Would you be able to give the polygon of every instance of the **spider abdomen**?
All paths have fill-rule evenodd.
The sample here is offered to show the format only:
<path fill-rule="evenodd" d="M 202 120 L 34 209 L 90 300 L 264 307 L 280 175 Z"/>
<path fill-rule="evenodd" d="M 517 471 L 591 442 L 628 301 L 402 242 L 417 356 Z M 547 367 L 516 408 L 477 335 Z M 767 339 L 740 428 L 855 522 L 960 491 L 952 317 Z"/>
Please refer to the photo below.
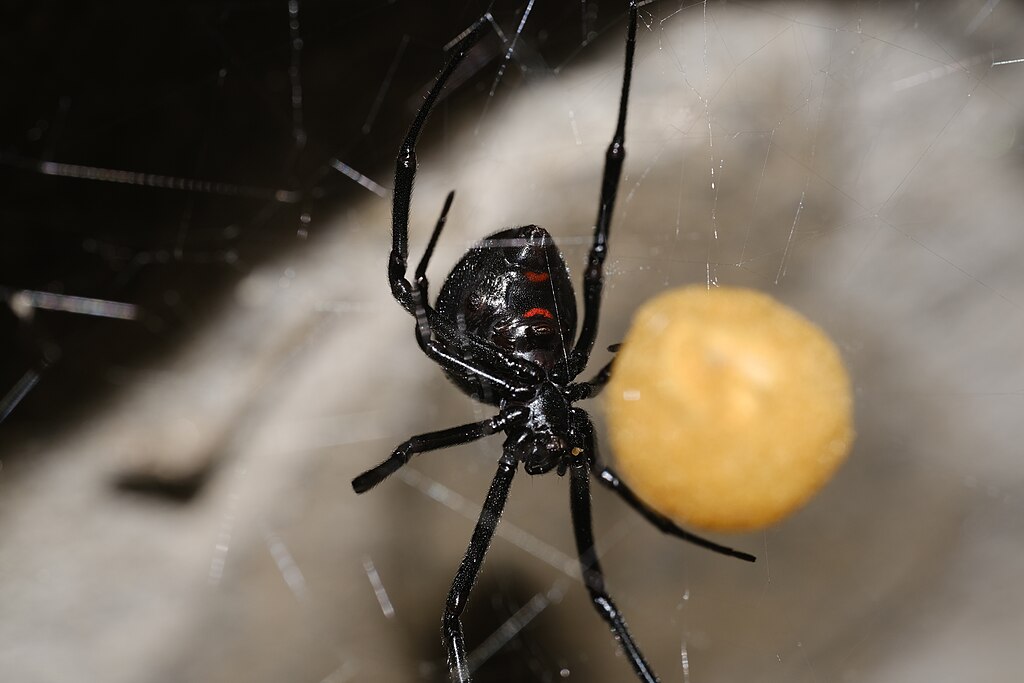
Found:
<path fill-rule="evenodd" d="M 475 245 L 459 260 L 443 284 L 436 303 L 436 313 L 451 323 L 460 335 L 469 336 L 550 371 L 558 361 L 565 359 L 571 349 L 576 329 L 576 301 L 568 269 L 550 234 L 540 226 L 528 225 L 496 232 Z M 482 400 L 488 400 L 478 385 L 451 377 L 464 392 Z"/>

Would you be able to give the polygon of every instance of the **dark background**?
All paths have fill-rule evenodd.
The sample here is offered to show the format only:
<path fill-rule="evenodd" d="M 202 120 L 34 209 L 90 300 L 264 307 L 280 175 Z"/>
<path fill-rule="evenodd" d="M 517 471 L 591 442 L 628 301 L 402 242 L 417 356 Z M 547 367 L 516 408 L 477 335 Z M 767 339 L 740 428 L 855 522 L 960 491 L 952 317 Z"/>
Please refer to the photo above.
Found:
<path fill-rule="evenodd" d="M 488 9 L 486 2 L 348 2 L 305 0 L 297 4 L 297 29 L 288 2 L 75 3 L 11 2 L 3 4 L 0 86 L 6 95 L 0 116 L 0 294 L 6 303 L 21 289 L 135 304 L 138 319 L 128 321 L 37 309 L 20 317 L 9 305 L 0 306 L 0 397 L 31 372 L 41 380 L 9 414 L 6 427 L 36 425 L 62 418 L 116 384 L 125 371 L 181 341 L 199 325 L 223 291 L 267 255 L 316 238 L 333 212 L 367 190 L 330 166 L 336 159 L 390 189 L 394 154 L 419 100 L 443 60 L 443 47 Z M 580 48 L 622 17 L 624 2 L 536 3 L 493 101 L 520 84 L 524 70 L 545 69 L 590 55 Z M 492 33 L 435 116 L 442 119 L 459 98 L 487 95 L 507 48 Z M 494 2 L 491 12 L 508 39 L 514 34 L 528 3 Z M 301 85 L 301 107 L 292 105 L 293 83 Z"/>

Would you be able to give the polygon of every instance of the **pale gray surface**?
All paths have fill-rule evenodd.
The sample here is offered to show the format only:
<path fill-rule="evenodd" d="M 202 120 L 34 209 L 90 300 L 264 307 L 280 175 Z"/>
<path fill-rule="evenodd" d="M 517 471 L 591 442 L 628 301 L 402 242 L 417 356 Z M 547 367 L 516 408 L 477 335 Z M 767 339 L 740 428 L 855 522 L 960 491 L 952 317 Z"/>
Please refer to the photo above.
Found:
<path fill-rule="evenodd" d="M 666 540 L 602 492 L 595 497 L 599 539 L 611 588 L 653 664 L 665 681 L 871 681 L 1010 680 L 1024 665 L 1023 469 L 1020 464 L 1024 274 L 1021 266 L 1023 64 L 991 66 L 993 61 L 1024 57 L 1021 15 L 1006 2 L 986 18 L 972 2 L 918 17 L 862 8 L 843 13 L 786 6 L 673 8 L 657 2 L 640 38 L 626 168 L 613 230 L 600 347 L 619 340 L 636 305 L 667 286 L 696 282 L 755 286 L 798 308 L 836 337 L 855 379 L 859 439 L 850 462 L 811 506 L 773 530 L 729 540 L 760 557 L 752 567 Z M 23 446 L 34 454 L 8 469 L 0 502 L 0 672 L 11 681 L 436 681 L 443 656 L 437 632 L 443 600 L 492 472 L 500 438 L 424 457 L 372 493 L 356 498 L 347 482 L 408 435 L 481 418 L 489 413 L 457 393 L 415 348 L 410 320 L 390 298 L 382 273 L 389 243 L 387 203 L 370 195 L 338 216 L 338 231 L 251 274 L 200 338 L 124 389 L 92 421 Z M 599 61 L 591 48 L 551 77 L 537 77 L 458 126 L 428 129 L 414 204 L 413 258 L 418 256 L 448 188 L 459 193 L 431 271 L 436 286 L 466 244 L 501 226 L 537 222 L 556 234 L 576 275 L 584 257 L 621 73 L 619 37 L 611 36 Z M 532 598 L 540 614 L 509 652 L 545 680 L 620 681 L 630 674 L 576 579 L 564 481 L 521 474 L 466 622 L 471 649 Z M 184 506 L 167 505 L 112 490 L 110 480 L 125 471 L 186 472 L 214 458 L 218 463 L 202 496 Z M 377 571 L 395 615 L 386 617 L 369 578 Z"/>

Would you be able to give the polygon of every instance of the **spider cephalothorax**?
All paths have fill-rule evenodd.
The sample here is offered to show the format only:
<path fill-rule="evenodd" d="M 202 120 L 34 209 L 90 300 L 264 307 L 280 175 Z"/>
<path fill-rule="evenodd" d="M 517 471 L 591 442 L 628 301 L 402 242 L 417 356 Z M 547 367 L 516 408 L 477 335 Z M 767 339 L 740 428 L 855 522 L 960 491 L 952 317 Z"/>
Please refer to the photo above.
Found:
<path fill-rule="evenodd" d="M 460 619 L 500 517 L 518 464 L 533 476 L 551 471 L 570 475 L 570 506 L 584 583 L 599 614 L 607 621 L 641 681 L 652 683 L 657 680 L 631 636 L 623 618 L 605 588 L 603 575 L 594 547 L 590 506 L 590 474 L 662 531 L 721 553 L 752 561 L 753 557 L 686 532 L 642 502 L 610 468 L 599 466 L 594 429 L 586 412 L 572 404 L 596 395 L 608 381 L 612 363 L 608 363 L 588 382 L 573 381 L 585 368 L 596 339 L 610 222 L 625 153 L 624 134 L 637 24 L 637 1 L 630 1 L 625 66 L 616 129 L 606 154 L 594 237 L 583 278 L 583 322 L 577 337 L 575 296 L 565 262 L 547 230 L 533 225 L 499 231 L 482 240 L 462 257 L 445 280 L 435 307 L 430 306 L 426 269 L 454 197 L 450 193 L 415 274 L 415 284 L 407 280 L 409 212 L 416 169 L 415 145 L 423 126 L 448 78 L 493 21 L 487 14 L 464 34 L 432 87 L 409 130 L 397 157 L 393 211 L 393 243 L 388 265 L 389 283 L 396 300 L 416 318 L 415 335 L 421 349 L 463 392 L 500 409 L 493 418 L 412 437 L 398 446 L 388 459 L 352 480 L 354 491 L 364 493 L 403 466 L 416 454 L 468 442 L 502 431 L 506 436 L 500 461 L 470 543 L 449 592 L 441 626 L 453 682 L 468 683 L 471 673 Z"/>

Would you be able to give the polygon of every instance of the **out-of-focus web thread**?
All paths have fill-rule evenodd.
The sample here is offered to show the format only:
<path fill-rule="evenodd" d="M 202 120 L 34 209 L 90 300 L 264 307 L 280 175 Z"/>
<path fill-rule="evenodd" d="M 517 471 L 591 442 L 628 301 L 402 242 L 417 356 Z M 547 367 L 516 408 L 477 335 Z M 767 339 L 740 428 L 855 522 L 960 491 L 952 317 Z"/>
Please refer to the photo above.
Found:
<path fill-rule="evenodd" d="M 34 160 L 13 155 L 0 153 L 0 165 L 31 170 L 45 175 L 160 188 L 229 196 L 238 196 L 284 203 L 294 203 L 300 200 L 301 196 L 299 192 L 280 189 L 263 188 L 216 181 L 212 181 L 150 173 L 111 169 L 86 165 Z"/>
<path fill-rule="evenodd" d="M 497 527 L 496 535 L 510 542 L 570 577 L 576 579 L 580 576 L 577 558 L 569 556 L 521 528 L 504 519 Z M 475 522 L 479 517 L 481 506 L 473 503 L 453 490 L 436 481 L 432 480 L 407 466 L 394 475 L 407 484 L 417 489 L 429 497 Z"/>
<path fill-rule="evenodd" d="M 372 104 L 361 130 L 364 135 L 370 133 L 374 122 L 382 104 L 385 96 L 388 91 L 397 71 L 398 65 L 410 41 L 409 34 L 404 34 L 395 55 L 382 82 L 375 99 Z"/>
<path fill-rule="evenodd" d="M 529 0 L 528 4 L 518 25 L 515 34 L 512 39 L 507 50 L 493 82 L 480 117 L 481 122 L 486 115 L 492 100 L 514 53 L 516 45 L 520 37 L 534 5 L 535 0 Z M 475 133 L 479 133 L 479 128 L 480 122 L 478 121 Z M 502 41 L 506 40 L 502 34 Z M 496 24 L 492 20 L 492 24 Z"/>
<path fill-rule="evenodd" d="M 547 592 L 537 594 L 508 619 L 473 651 L 468 656 L 469 668 L 471 672 L 476 670 L 506 645 L 548 606 L 559 603 L 564 595 L 565 587 L 565 580 L 557 580 Z"/>
<path fill-rule="evenodd" d="M 285 583 L 299 602 L 304 602 L 309 596 L 306 580 L 293 556 L 280 536 L 265 524 L 263 524 L 261 530 L 264 541 Z"/>
<path fill-rule="evenodd" d="M 299 0 L 289 0 L 288 6 L 291 47 L 289 74 L 291 89 L 292 121 L 292 131 L 298 147 L 302 147 L 306 138 L 303 120 L 303 94 L 301 80 L 301 55 L 304 43 L 300 32 L 299 11 Z"/>

